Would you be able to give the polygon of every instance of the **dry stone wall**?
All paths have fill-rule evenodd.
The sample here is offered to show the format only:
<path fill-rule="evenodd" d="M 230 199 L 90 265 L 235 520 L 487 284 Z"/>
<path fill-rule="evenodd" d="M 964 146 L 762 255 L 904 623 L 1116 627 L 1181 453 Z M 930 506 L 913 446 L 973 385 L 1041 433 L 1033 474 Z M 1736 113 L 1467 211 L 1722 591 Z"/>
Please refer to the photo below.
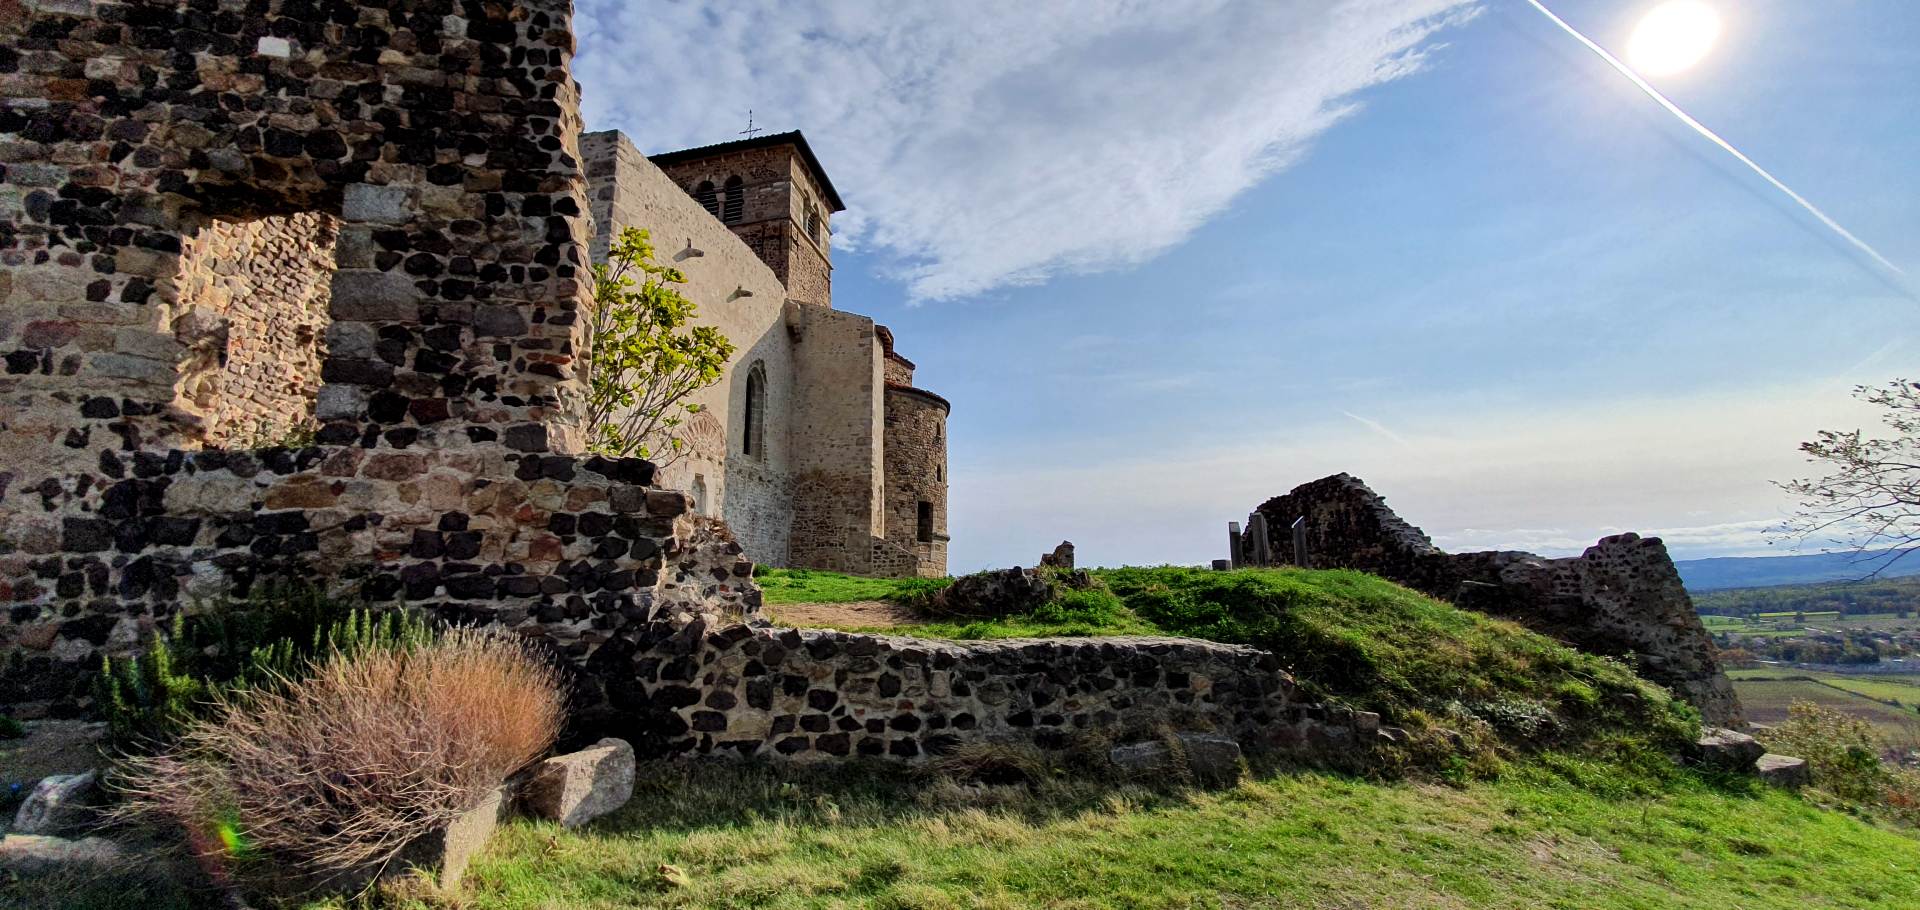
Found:
<path fill-rule="evenodd" d="M 1255 649 L 1184 639 L 1125 638 L 1022 640 L 963 644 L 832 631 L 696 622 L 684 625 L 656 624 L 598 650 L 594 676 L 607 686 L 597 728 L 631 740 L 644 754 L 756 756 L 801 760 L 828 760 L 861 756 L 917 761 L 966 742 L 1014 742 L 1064 749 L 1080 734 L 1151 737 L 1168 730 L 1209 730 L 1235 737 L 1251 748 L 1319 755 L 1359 752 L 1373 744 L 1378 716 L 1302 705 L 1273 655 Z"/>
<path fill-rule="evenodd" d="M 1731 685 L 1718 664 L 1716 651 L 1661 540 L 1629 533 L 1604 538 L 1577 558 L 1550 559 L 1522 552 L 1444 553 L 1419 529 L 1400 518 L 1359 479 L 1342 473 L 1306 484 L 1262 504 L 1256 512 L 1269 530 L 1269 553 L 1293 553 L 1292 523 L 1304 515 L 1309 568 L 1352 568 L 1374 573 L 1465 608 L 1506 617 L 1595 653 L 1633 657 L 1643 675 L 1666 686 L 1699 709 L 1709 724 L 1739 726 L 1743 712 Z M 1243 541 L 1240 560 L 1253 565 L 1252 541 Z"/>

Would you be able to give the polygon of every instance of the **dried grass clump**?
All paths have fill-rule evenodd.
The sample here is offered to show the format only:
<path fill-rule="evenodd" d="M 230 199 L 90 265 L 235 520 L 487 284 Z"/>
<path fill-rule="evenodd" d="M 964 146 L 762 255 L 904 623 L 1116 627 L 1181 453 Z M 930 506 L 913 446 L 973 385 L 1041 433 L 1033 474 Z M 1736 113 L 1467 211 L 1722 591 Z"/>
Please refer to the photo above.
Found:
<path fill-rule="evenodd" d="M 412 839 L 445 825 L 551 746 L 563 721 L 563 695 L 556 672 L 519 642 L 496 633 L 456 629 L 421 647 L 382 647 L 349 656 L 337 654 L 315 666 L 313 675 L 222 698 L 206 718 L 189 724 L 177 747 L 160 756 L 130 761 L 118 784 L 126 795 L 123 815 L 184 827 L 195 854 L 237 874 L 254 865 L 320 878 L 388 861 Z"/>

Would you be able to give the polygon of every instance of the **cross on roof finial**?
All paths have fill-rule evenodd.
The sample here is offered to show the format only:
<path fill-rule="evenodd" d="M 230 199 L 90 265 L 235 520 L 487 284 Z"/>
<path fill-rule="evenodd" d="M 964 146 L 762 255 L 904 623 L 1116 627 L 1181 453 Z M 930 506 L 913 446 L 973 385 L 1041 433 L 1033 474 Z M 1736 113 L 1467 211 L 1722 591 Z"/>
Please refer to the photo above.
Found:
<path fill-rule="evenodd" d="M 740 135 L 750 136 L 762 130 L 753 126 L 753 112 L 750 108 L 747 129 L 742 131 Z"/>

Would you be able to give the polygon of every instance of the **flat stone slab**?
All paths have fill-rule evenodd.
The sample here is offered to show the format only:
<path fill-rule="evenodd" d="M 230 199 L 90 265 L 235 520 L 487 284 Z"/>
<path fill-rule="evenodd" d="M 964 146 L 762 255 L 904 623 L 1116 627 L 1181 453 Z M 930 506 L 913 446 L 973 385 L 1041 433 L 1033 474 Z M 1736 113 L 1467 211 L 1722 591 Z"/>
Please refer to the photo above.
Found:
<path fill-rule="evenodd" d="M 567 828 L 576 828 L 618 809 L 631 799 L 635 782 L 636 762 L 633 748 L 624 740 L 607 738 L 584 750 L 547 759 L 535 768 L 520 794 L 523 810 L 534 817 L 555 821 Z"/>
<path fill-rule="evenodd" d="M 1789 789 L 1797 789 L 1811 784 L 1811 770 L 1805 759 L 1770 753 L 1765 753 L 1755 762 L 1755 772 L 1761 780 L 1771 785 Z"/>
<path fill-rule="evenodd" d="M 1218 735 L 1185 733 L 1176 735 L 1171 742 L 1156 740 L 1118 746 L 1110 750 L 1109 758 L 1123 773 L 1135 777 L 1172 773 L 1184 767 L 1197 781 L 1212 785 L 1231 784 L 1239 778 L 1241 771 L 1242 748 L 1233 738 Z"/>
<path fill-rule="evenodd" d="M 0 839 L 0 869 L 23 874 L 41 874 L 85 867 L 82 871 L 100 867 L 120 867 L 130 863 L 129 853 L 116 842 L 100 837 L 89 837 L 76 840 L 43 835 L 23 835 L 13 834 Z"/>

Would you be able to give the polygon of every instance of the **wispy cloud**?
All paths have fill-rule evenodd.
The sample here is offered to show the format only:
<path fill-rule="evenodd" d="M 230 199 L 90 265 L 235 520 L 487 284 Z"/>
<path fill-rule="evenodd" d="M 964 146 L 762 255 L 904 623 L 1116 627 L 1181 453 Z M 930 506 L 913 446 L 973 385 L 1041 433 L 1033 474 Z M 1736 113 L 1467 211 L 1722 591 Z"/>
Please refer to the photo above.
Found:
<path fill-rule="evenodd" d="M 1358 415 L 1349 411 L 1341 410 L 1342 414 L 1379 435 L 1388 439 L 1403 447 L 1412 447 L 1410 441 L 1376 420 Z"/>
<path fill-rule="evenodd" d="M 1318 136 L 1358 109 L 1355 92 L 1417 72 L 1427 64 L 1435 33 L 1474 14 L 1472 0 L 1199 0 L 1195 2 L 1027 2 L 845 4 L 762 0 L 724 5 L 628 0 L 580 0 L 580 77 L 590 127 L 624 129 L 646 150 L 730 140 L 743 127 L 748 107 L 766 129 L 804 128 L 852 209 L 836 222 L 839 240 L 887 250 L 916 299 L 950 298 L 1139 262 L 1184 239 L 1253 184 L 1301 159 Z"/>

